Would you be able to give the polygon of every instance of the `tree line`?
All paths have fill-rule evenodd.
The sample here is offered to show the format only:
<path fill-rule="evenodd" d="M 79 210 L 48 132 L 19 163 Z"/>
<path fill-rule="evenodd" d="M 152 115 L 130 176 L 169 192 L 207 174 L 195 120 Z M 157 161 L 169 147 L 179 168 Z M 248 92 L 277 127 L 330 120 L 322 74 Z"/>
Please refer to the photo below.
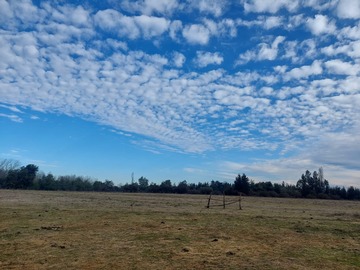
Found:
<path fill-rule="evenodd" d="M 283 182 L 281 184 L 268 181 L 264 182 L 256 182 L 250 179 L 244 174 L 238 174 L 232 183 L 228 182 L 213 181 L 207 182 L 189 183 L 185 180 L 178 183 L 177 184 L 168 179 L 163 181 L 159 184 L 151 182 L 145 177 L 141 177 L 136 181 L 132 180 L 131 183 L 127 183 L 122 185 L 116 185 L 110 180 L 101 181 L 86 177 L 73 175 L 61 176 L 55 176 L 50 173 L 47 174 L 40 172 L 38 166 L 31 164 L 22 167 L 18 161 L 5 159 L 0 161 L 0 188 L 5 189 L 59 190 L 64 191 L 84 191 L 107 192 L 137 192 L 160 193 L 195 194 L 216 194 L 237 195 L 240 193 L 244 195 L 268 197 L 314 198 L 327 199 L 337 199 L 360 200 L 360 190 L 352 186 L 348 187 L 331 186 L 329 182 L 323 178 L 323 173 L 322 168 L 312 173 L 307 170 L 294 185 Z"/>

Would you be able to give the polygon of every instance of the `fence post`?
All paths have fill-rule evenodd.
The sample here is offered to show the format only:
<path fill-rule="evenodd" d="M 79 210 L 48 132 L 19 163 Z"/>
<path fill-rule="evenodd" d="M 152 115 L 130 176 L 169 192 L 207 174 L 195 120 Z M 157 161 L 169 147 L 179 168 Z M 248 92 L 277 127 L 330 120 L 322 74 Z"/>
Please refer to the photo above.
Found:
<path fill-rule="evenodd" d="M 207 208 L 210 208 L 210 204 L 212 193 L 210 193 L 208 200 Z"/>
<path fill-rule="evenodd" d="M 223 209 L 225 209 L 225 190 L 223 193 Z"/>
<path fill-rule="evenodd" d="M 242 198 L 241 199 L 241 194 L 239 194 L 239 210 L 242 210 L 241 202 Z"/>

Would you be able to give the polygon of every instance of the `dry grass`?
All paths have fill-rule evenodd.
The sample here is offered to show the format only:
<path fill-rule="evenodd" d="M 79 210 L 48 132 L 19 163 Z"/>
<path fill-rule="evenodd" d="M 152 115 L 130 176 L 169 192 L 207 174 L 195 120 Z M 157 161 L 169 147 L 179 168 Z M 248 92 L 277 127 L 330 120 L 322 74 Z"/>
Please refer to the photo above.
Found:
<path fill-rule="evenodd" d="M 207 196 L 104 193 L 85 193 L 0 190 L 0 269 L 193 269 L 360 269 L 360 202 L 290 199 L 264 198 L 244 198 L 242 211 L 238 210 L 236 204 L 223 208 L 206 209 Z"/>

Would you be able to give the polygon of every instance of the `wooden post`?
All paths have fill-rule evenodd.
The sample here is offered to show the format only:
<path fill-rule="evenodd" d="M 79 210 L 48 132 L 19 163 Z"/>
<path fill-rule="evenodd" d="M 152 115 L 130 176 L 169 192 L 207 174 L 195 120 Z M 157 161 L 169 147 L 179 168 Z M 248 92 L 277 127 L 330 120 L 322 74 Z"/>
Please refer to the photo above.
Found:
<path fill-rule="evenodd" d="M 210 193 L 208 200 L 207 208 L 210 208 L 210 204 L 212 193 Z"/>
<path fill-rule="evenodd" d="M 241 199 L 241 194 L 239 194 L 239 210 L 242 210 L 241 202 L 242 198 Z"/>
<path fill-rule="evenodd" d="M 223 209 L 225 209 L 225 190 L 223 193 Z"/>

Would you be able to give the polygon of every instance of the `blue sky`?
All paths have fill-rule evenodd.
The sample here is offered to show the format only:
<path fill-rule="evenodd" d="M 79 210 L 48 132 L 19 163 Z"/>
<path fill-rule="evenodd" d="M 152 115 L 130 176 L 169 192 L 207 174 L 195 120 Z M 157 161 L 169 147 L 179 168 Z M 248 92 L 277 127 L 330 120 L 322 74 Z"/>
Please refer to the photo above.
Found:
<path fill-rule="evenodd" d="M 184 180 L 191 182 L 216 180 L 232 182 L 238 173 L 245 173 L 252 179 L 259 181 L 285 181 L 294 184 L 306 169 L 313 171 L 322 166 L 330 184 L 360 186 L 360 1 L 356 0 L 235 0 L 216 0 L 182 1 L 178 0 L 102 1 L 10 1 L 0 0 L 0 158 L 17 159 L 23 164 L 36 163 L 44 173 L 52 172 L 57 175 L 74 174 L 112 180 L 117 184 L 129 182 L 133 172 L 136 179 L 143 176 L 156 183 L 169 179 L 178 182 Z"/>

